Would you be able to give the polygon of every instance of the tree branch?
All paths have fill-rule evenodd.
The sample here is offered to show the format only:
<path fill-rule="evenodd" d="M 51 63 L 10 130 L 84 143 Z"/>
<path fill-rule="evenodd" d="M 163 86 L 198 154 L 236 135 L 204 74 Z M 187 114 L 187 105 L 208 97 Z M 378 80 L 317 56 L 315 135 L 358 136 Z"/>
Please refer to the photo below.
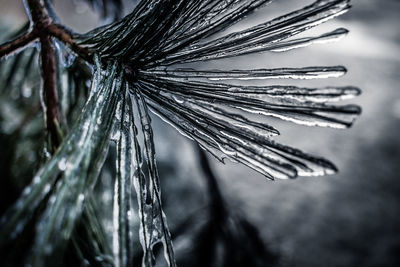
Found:
<path fill-rule="evenodd" d="M 44 96 L 46 107 L 46 124 L 47 130 L 50 136 L 53 152 L 58 147 L 61 141 L 59 126 L 60 113 L 59 108 L 59 103 L 57 87 L 57 74 L 55 54 L 55 50 L 53 44 L 53 40 L 47 29 L 50 25 L 54 23 L 54 19 L 50 16 L 49 7 L 49 3 L 45 0 L 27 0 L 27 4 L 29 15 L 33 23 L 33 29 L 37 32 L 41 45 L 41 67 L 42 71 L 41 73 L 43 81 L 44 92 Z"/>
<path fill-rule="evenodd" d="M 45 0 L 29 0 L 27 1 L 26 1 L 30 14 L 27 15 L 31 17 L 31 18 L 35 28 L 42 29 L 53 22 L 53 20 L 50 16 L 47 7 L 49 5 L 47 5 Z"/>
<path fill-rule="evenodd" d="M 73 38 L 73 33 L 65 27 L 56 23 L 57 19 L 53 13 L 50 3 L 46 0 L 28 0 L 27 3 L 28 14 L 33 24 L 33 29 L 29 32 L 12 40 L 0 45 L 0 59 L 23 48 L 38 38 L 41 44 L 41 61 L 42 75 L 44 90 L 44 97 L 46 105 L 46 126 L 50 135 L 53 151 L 57 148 L 61 142 L 59 123 L 60 119 L 59 102 L 57 88 L 57 75 L 55 55 L 55 49 L 53 45 L 53 36 L 68 46 L 72 50 L 89 63 L 93 63 L 90 51 L 77 45 Z"/>
<path fill-rule="evenodd" d="M 0 45 L 0 60 L 7 56 L 12 55 L 10 54 L 15 53 L 22 49 L 34 41 L 38 36 L 37 37 L 37 32 L 34 30 L 27 33 L 12 40 L 8 41 L 3 44 Z"/>
<path fill-rule="evenodd" d="M 53 24 L 47 25 L 47 30 L 49 34 L 56 38 L 60 41 L 69 46 L 71 50 L 72 50 L 85 60 L 90 63 L 93 61 L 89 51 L 87 49 L 80 46 L 73 40 L 73 35 L 72 31 L 68 29 L 64 26 L 59 24 Z"/>
<path fill-rule="evenodd" d="M 50 134 L 52 145 L 54 149 L 59 145 L 61 141 L 58 134 L 59 130 L 59 104 L 57 88 L 56 66 L 55 57 L 55 53 L 51 37 L 47 36 L 40 36 L 41 48 L 42 72 L 43 84 L 45 93 L 46 111 L 46 120 L 47 128 Z"/>

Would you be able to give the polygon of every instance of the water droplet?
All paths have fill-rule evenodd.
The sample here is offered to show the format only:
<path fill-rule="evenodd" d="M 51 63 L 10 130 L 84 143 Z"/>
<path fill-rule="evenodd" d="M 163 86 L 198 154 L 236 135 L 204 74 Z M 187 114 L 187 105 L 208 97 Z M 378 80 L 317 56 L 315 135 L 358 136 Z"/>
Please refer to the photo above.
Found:
<path fill-rule="evenodd" d="M 85 195 L 83 194 L 79 194 L 78 201 L 81 202 L 85 199 Z"/>

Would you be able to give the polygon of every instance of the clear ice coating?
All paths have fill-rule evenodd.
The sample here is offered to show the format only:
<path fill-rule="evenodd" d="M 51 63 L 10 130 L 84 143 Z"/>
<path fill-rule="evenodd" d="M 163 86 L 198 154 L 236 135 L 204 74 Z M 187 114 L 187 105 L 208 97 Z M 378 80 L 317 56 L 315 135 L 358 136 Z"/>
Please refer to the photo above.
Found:
<path fill-rule="evenodd" d="M 139 74 L 160 77 L 172 80 L 187 80 L 188 78 L 197 79 L 207 79 L 212 81 L 231 80 L 246 80 L 269 79 L 280 79 L 284 78 L 297 79 L 313 79 L 326 78 L 339 77 L 346 74 L 347 70 L 342 66 L 330 66 L 328 67 L 315 67 L 293 68 L 263 69 L 241 70 L 231 70 L 227 71 L 219 70 L 200 70 L 184 68 L 169 70 L 170 69 L 141 71 Z"/>
<path fill-rule="evenodd" d="M 176 81 L 172 79 L 155 79 L 151 77 L 147 78 L 140 83 L 153 93 L 153 97 L 159 95 L 171 99 L 171 95 L 179 95 L 182 100 L 189 99 L 189 101 L 171 102 L 175 104 L 186 105 L 194 100 L 198 103 L 203 103 L 203 109 L 210 105 L 219 110 L 225 106 L 249 112 L 272 116 L 291 121 L 301 124 L 313 126 L 324 126 L 336 128 L 344 128 L 349 127 L 360 112 L 360 107 L 353 105 L 339 106 L 325 103 L 332 102 L 353 97 L 360 93 L 358 88 L 352 87 L 302 88 L 291 86 L 267 86 L 263 87 L 230 85 L 224 84 L 216 84 L 197 81 Z M 222 111 L 218 111 L 228 117 L 229 113 Z M 277 133 L 277 131 L 270 129 L 271 133 Z M 215 114 L 209 120 L 217 118 Z M 249 119 L 244 122 L 249 124 Z M 172 101 L 164 103 L 167 104 Z"/>
<path fill-rule="evenodd" d="M 99 60 L 98 65 L 94 74 L 92 89 L 93 93 L 88 100 L 80 117 L 53 157 L 38 171 L 25 193 L 17 200 L 16 204 L 9 209 L 1 220 L 1 240 L 4 241 L 9 234 L 14 237 L 22 230 L 24 225 L 28 222 L 36 208 L 48 197 L 48 204 L 39 219 L 37 226 L 37 234 L 31 261 L 40 266 L 44 256 L 49 254 L 60 244 L 61 240 L 69 238 L 71 234 L 76 218 L 80 216 L 85 198 L 95 183 L 108 150 L 109 136 L 116 108 L 121 82 L 119 67 L 116 63 L 110 63 L 105 70 L 101 69 Z"/>
<path fill-rule="evenodd" d="M 161 93 L 157 94 L 154 89 L 147 85 L 143 85 L 139 88 L 146 94 L 150 107 L 153 109 L 165 119 L 172 123 L 196 141 L 204 148 L 215 155 L 215 149 L 219 150 L 224 153 L 224 157 L 239 161 L 259 172 L 271 179 L 278 178 L 294 178 L 300 174 L 305 176 L 329 174 L 335 172 L 336 168 L 329 162 L 323 159 L 308 155 L 300 151 L 286 146 L 280 145 L 272 141 L 269 132 L 278 133 L 270 127 L 261 123 L 253 122 L 246 124 L 240 124 L 243 117 L 227 112 L 220 112 L 219 106 L 209 101 L 193 100 L 189 97 L 181 104 L 172 99 L 167 95 Z"/>
<path fill-rule="evenodd" d="M 132 204 L 132 191 L 133 187 L 132 178 L 134 174 L 134 166 L 133 155 L 134 151 L 133 142 L 133 121 L 131 108 L 125 96 L 120 102 L 117 111 L 117 119 L 115 122 L 115 126 L 119 132 L 119 133 L 116 143 L 117 152 L 116 167 L 116 174 L 114 194 L 114 210 L 113 214 L 114 218 L 113 249 L 114 253 L 114 260 L 115 266 L 133 266 L 133 236 L 132 229 L 133 225 L 132 218 L 133 211 Z M 121 95 L 126 94 L 126 83 L 122 89 Z"/>
<path fill-rule="evenodd" d="M 162 242 L 164 249 L 164 256 L 169 266 L 176 266 L 174 253 L 171 236 L 167 223 L 166 217 L 162 209 L 160 183 L 158 171 L 155 158 L 155 151 L 150 117 L 148 113 L 148 108 L 140 92 L 132 87 L 131 91 L 132 95 L 132 102 L 137 108 L 140 123 L 144 138 L 144 152 L 148 173 L 147 177 L 143 172 L 142 165 L 143 159 L 137 137 L 137 130 L 135 126 L 134 143 L 136 154 L 136 169 L 134 177 L 134 183 L 138 199 L 139 206 L 140 228 L 140 241 L 144 251 L 143 266 L 154 266 L 154 261 L 153 248 L 155 244 Z"/>
<path fill-rule="evenodd" d="M 177 63 L 183 63 L 230 57 L 259 52 L 270 51 L 284 51 L 317 43 L 325 42 L 339 39 L 347 34 L 347 30 L 340 28 L 319 36 L 288 40 L 292 37 L 337 16 L 346 12 L 350 7 L 348 0 L 324 0 L 316 1 L 308 6 L 285 15 L 247 29 L 207 41 L 203 41 L 208 37 L 227 28 L 252 13 L 257 9 L 271 2 L 270 0 L 258 0 L 244 1 L 230 0 L 226 1 L 214 0 L 192 1 L 185 0 L 175 1 L 155 1 L 141 1 L 132 13 L 120 21 L 97 29 L 84 35 L 76 35 L 76 39 L 80 44 L 100 53 L 105 57 L 123 57 L 129 61 L 139 62 L 146 67 L 168 66 Z"/>
<path fill-rule="evenodd" d="M 165 214 L 162 209 L 161 196 L 160 181 L 155 159 L 155 151 L 151 126 L 151 122 L 147 107 L 142 97 L 139 92 L 132 89 L 129 94 L 124 88 L 122 93 L 125 96 L 119 104 L 117 111 L 117 117 L 116 126 L 120 129 L 116 139 L 117 149 L 117 157 L 116 164 L 117 176 L 115 181 L 114 196 L 114 225 L 113 242 L 114 262 L 116 266 L 131 266 L 133 262 L 133 246 L 132 219 L 130 214 L 133 214 L 131 202 L 132 198 L 131 192 L 134 186 L 136 192 L 139 210 L 138 211 L 140 222 L 139 238 L 144 252 L 143 261 L 143 266 L 153 266 L 155 263 L 155 258 L 153 250 L 154 245 L 161 242 L 163 244 L 165 257 L 169 266 L 176 266 L 171 236 L 168 227 Z M 147 176 L 143 170 L 143 157 L 141 148 L 139 142 L 137 129 L 135 125 L 135 109 L 144 135 L 144 157 L 148 171 Z"/>

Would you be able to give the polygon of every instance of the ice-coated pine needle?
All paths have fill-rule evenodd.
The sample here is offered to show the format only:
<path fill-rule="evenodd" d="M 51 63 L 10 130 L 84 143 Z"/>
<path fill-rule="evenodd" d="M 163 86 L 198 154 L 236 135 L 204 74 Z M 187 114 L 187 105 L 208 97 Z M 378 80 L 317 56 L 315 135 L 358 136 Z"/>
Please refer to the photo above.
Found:
<path fill-rule="evenodd" d="M 183 82 L 172 80 L 161 80 L 148 78 L 149 81 L 144 80 L 141 84 L 147 84 L 149 89 L 179 102 L 179 99 L 192 98 L 207 105 L 212 105 L 215 107 L 228 107 L 279 118 L 301 124 L 312 126 L 323 126 L 337 128 L 345 128 L 351 126 L 355 118 L 360 112 L 360 107 L 353 105 L 338 106 L 325 104 L 325 102 L 330 102 L 351 97 L 359 94 L 359 89 L 352 87 L 326 88 L 319 89 L 301 88 L 290 86 L 249 87 L 220 84 L 214 84 L 202 82 Z"/>
<path fill-rule="evenodd" d="M 169 69 L 158 69 L 145 71 L 141 71 L 140 73 L 152 75 L 169 79 L 186 79 L 190 78 L 195 79 L 206 79 L 214 81 L 229 80 L 242 80 L 275 79 L 281 79 L 285 78 L 296 79 L 315 79 L 339 77 L 346 74 L 347 70 L 342 66 L 329 66 L 325 67 L 314 67 L 292 68 L 261 69 L 243 70 L 199 70 L 187 68 Z"/>
<path fill-rule="evenodd" d="M 176 266 L 172 240 L 165 215 L 162 208 L 160 181 L 158 170 L 155 158 L 155 150 L 153 138 L 153 132 L 151 126 L 151 119 L 149 115 L 147 106 L 140 92 L 132 88 L 133 102 L 137 108 L 140 123 L 144 138 L 144 152 L 148 173 L 148 177 L 139 171 L 136 182 L 137 195 L 145 199 L 139 199 L 140 207 L 143 213 L 141 218 L 142 222 L 141 230 L 142 240 L 141 242 L 144 250 L 145 256 L 143 260 L 147 267 L 152 260 L 153 256 L 153 246 L 157 243 L 162 242 L 164 249 L 164 256 L 169 266 Z M 139 160 L 142 157 L 137 156 Z"/>
<path fill-rule="evenodd" d="M 166 114 L 169 121 L 203 146 L 211 150 L 217 149 L 223 152 L 226 157 L 237 160 L 272 179 L 275 178 L 293 178 L 299 175 L 319 175 L 336 172 L 336 168 L 326 160 L 310 156 L 297 150 L 281 145 L 277 144 L 265 135 L 258 135 L 256 131 L 244 131 L 233 124 L 225 118 L 218 119 L 218 116 L 213 116 L 212 104 L 207 108 L 206 102 L 200 103 L 186 99 L 180 101 L 176 101 L 154 93 L 149 90 L 151 88 L 142 88 L 144 92 L 148 92 L 147 97 L 152 100 L 150 106 L 157 111 L 157 114 Z M 162 106 L 162 109 L 156 106 Z"/>
<path fill-rule="evenodd" d="M 82 115 L 70 133 L 65 139 L 56 153 L 39 171 L 34 177 L 32 183 L 25 190 L 17 202 L 5 215 L 1 221 L 2 226 L 1 235 L 8 235 L 10 231 L 14 237 L 23 229 L 24 225 L 31 217 L 34 211 L 50 192 L 48 200 L 49 204 L 41 216 L 36 231 L 41 234 L 36 236 L 35 244 L 35 250 L 33 254 L 33 261 L 40 265 L 44 255 L 49 255 L 62 239 L 68 239 L 72 231 L 75 220 L 81 212 L 85 196 L 95 182 L 107 153 L 110 128 L 110 122 L 114 115 L 118 96 L 115 92 L 119 90 L 120 83 L 117 78 L 117 64 L 112 64 L 105 71 L 109 75 L 101 74 L 102 70 L 97 68 L 92 85 L 92 94 L 84 108 Z"/>
<path fill-rule="evenodd" d="M 57 166 L 61 176 L 55 184 L 55 189 L 50 194 L 48 207 L 42 214 L 37 227 L 38 234 L 35 241 L 34 262 L 43 260 L 43 256 L 51 253 L 60 243 L 62 239 L 68 239 L 73 229 L 75 221 L 81 213 L 84 203 L 85 197 L 93 187 L 96 181 L 107 154 L 111 129 L 122 81 L 120 67 L 116 62 L 108 64 L 105 70 L 97 66 L 92 85 L 91 94 L 80 119 L 71 133 L 62 144 L 55 156 L 58 161 Z"/>
<path fill-rule="evenodd" d="M 127 102 L 125 94 L 127 94 L 126 85 L 120 89 L 122 89 L 122 93 L 125 97 L 119 103 L 116 126 L 117 127 L 116 131 L 118 132 L 116 144 L 117 149 L 116 172 L 117 176 L 115 180 L 114 199 L 114 209 L 113 213 L 114 219 L 114 226 L 113 239 L 115 266 L 132 266 L 133 262 L 133 244 L 134 242 L 132 230 L 133 225 L 132 220 L 134 216 L 132 206 L 132 191 L 133 187 L 132 178 L 134 174 L 133 145 L 132 116 L 131 107 Z"/>
<path fill-rule="evenodd" d="M 244 30 L 216 38 L 204 39 L 225 29 L 270 1 L 255 0 L 251 1 L 193 1 L 177 0 L 173 1 L 142 1 L 134 12 L 122 21 L 99 29 L 94 37 L 79 36 L 75 37 L 84 45 L 101 53 L 104 58 L 122 57 L 129 70 L 128 72 L 137 88 L 147 99 L 151 109 L 185 135 L 197 141 L 201 146 L 220 159 L 227 156 L 233 160 L 237 160 L 264 174 L 270 178 L 275 177 L 286 178 L 301 175 L 318 175 L 335 171 L 333 165 L 322 160 L 312 160 L 306 164 L 299 158 L 311 159 L 306 155 L 272 143 L 271 137 L 279 132 L 268 124 L 253 121 L 242 115 L 242 111 L 275 117 L 304 125 L 343 128 L 350 127 L 361 111 L 359 107 L 354 105 L 333 105 L 327 103 L 351 98 L 359 94 L 359 89 L 352 87 L 301 88 L 294 86 L 235 86 L 222 83 L 227 80 L 284 79 L 313 79 L 339 77 L 345 74 L 347 70 L 340 66 L 236 70 L 201 70 L 185 68 L 171 68 L 170 64 L 209 60 L 265 51 L 280 52 L 317 43 L 340 39 L 348 33 L 347 29 L 340 28 L 317 36 L 292 39 L 292 37 L 337 16 L 346 12 L 350 6 L 348 0 L 321 0 L 287 14 Z M 285 154 L 295 152 L 296 160 Z"/>
<path fill-rule="evenodd" d="M 233 33 L 207 42 L 196 43 L 178 51 L 172 51 L 162 58 L 157 60 L 157 64 L 162 65 L 170 65 L 176 63 L 183 63 L 230 57 L 259 52 L 287 50 L 308 45 L 314 42 L 337 39 L 342 37 L 347 34 L 347 30 L 343 29 L 338 29 L 330 33 L 324 34 L 318 37 L 310 38 L 304 38 L 285 42 L 283 41 L 306 30 L 316 26 L 345 12 L 349 9 L 349 1 L 331 1 L 317 1 L 311 5 L 291 13 L 242 31 Z M 150 56 L 149 62 L 155 59 Z"/>

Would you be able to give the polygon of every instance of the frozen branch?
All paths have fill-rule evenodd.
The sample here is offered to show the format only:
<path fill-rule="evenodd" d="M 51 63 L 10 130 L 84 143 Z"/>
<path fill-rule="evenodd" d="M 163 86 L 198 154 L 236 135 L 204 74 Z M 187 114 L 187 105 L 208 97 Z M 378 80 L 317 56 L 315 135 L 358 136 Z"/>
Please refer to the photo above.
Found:
<path fill-rule="evenodd" d="M 47 30 L 49 34 L 65 44 L 72 50 L 85 60 L 88 62 L 92 62 L 92 57 L 87 49 L 80 46 L 73 40 L 73 32 L 62 25 L 53 23 L 55 24 L 52 24 L 48 25 Z"/>
<path fill-rule="evenodd" d="M 8 41 L 3 44 L 0 45 L 0 59 L 4 59 L 3 58 L 11 55 L 21 50 L 28 45 L 33 42 L 37 38 L 37 34 L 36 31 L 31 31 L 27 33 L 12 40 Z"/>
<path fill-rule="evenodd" d="M 44 87 L 46 108 L 46 118 L 47 128 L 50 134 L 51 139 L 53 148 L 57 148 L 61 141 L 58 137 L 58 129 L 57 131 L 59 120 L 59 104 L 57 88 L 56 66 L 55 57 L 55 53 L 51 37 L 47 36 L 40 37 L 41 47 L 42 73 L 43 85 Z"/>

